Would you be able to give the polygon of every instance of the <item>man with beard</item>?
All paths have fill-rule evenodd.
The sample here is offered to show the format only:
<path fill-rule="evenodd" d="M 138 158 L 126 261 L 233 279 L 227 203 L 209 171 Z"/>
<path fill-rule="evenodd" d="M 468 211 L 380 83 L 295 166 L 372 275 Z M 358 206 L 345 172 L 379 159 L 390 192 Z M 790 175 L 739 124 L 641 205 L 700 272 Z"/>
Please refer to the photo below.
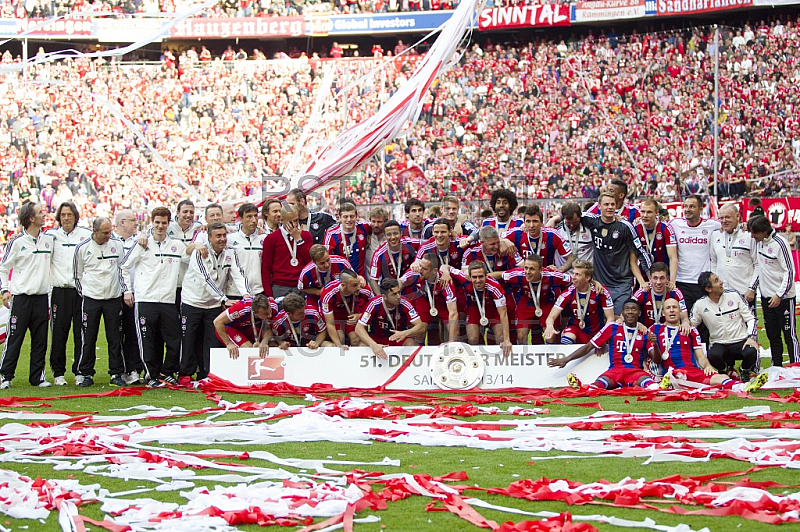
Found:
<path fill-rule="evenodd" d="M 518 206 L 518 201 L 516 195 L 508 189 L 497 189 L 492 192 L 490 200 L 490 205 L 495 216 L 487 218 L 483 221 L 483 226 L 492 226 L 501 234 L 511 230 L 522 226 L 525 221 L 521 218 L 513 215 Z"/>

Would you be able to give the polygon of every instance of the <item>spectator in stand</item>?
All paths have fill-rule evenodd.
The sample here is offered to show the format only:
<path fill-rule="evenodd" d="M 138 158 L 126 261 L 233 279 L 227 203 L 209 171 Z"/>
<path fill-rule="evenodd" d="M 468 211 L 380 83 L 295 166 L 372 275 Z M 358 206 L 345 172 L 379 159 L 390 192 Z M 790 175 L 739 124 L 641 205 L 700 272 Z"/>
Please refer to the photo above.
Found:
<path fill-rule="evenodd" d="M 562 41 L 562 36 L 507 46 L 478 43 L 428 91 L 419 122 L 393 147 L 391 158 L 403 157 L 419 165 L 423 179 L 401 180 L 372 161 L 365 165 L 360 179 L 344 182 L 343 190 L 327 191 L 311 201 L 317 210 L 331 210 L 335 196 L 348 196 L 358 204 L 373 202 L 436 201 L 446 195 L 486 202 L 494 188 L 507 188 L 523 198 L 595 197 L 611 177 L 624 180 L 632 193 L 651 181 L 678 200 L 686 193 L 702 192 L 713 170 L 713 107 L 708 80 L 713 76 L 711 30 L 705 26 L 643 34 L 594 34 Z M 336 79 L 327 95 L 338 109 L 312 118 L 317 62 L 313 57 L 296 61 L 248 63 L 247 68 L 228 69 L 222 62 L 201 62 L 197 51 L 188 50 L 178 64 L 165 53 L 164 64 L 121 69 L 116 62 L 103 64 L 83 58 L 42 64 L 28 70 L 32 84 L 10 77 L 9 88 L 0 95 L 0 129 L 0 150 L 10 171 L 10 199 L 19 205 L 20 184 L 29 172 L 43 183 L 53 180 L 54 204 L 72 200 L 87 218 L 127 207 L 140 214 L 165 203 L 197 196 L 180 184 L 189 183 L 202 198 L 221 201 L 261 193 L 262 175 L 278 175 L 311 158 L 327 134 L 372 114 L 413 72 L 417 58 L 407 53 L 382 74 L 362 79 L 372 60 L 331 62 Z M 736 183 L 748 176 L 745 187 L 770 187 L 779 194 L 791 194 L 799 180 L 771 176 L 794 169 L 800 125 L 784 102 L 795 88 L 792 63 L 778 59 L 794 46 L 800 32 L 794 15 L 777 14 L 753 42 L 739 49 L 741 56 L 721 56 L 719 165 L 722 182 Z M 166 165 L 147 155 L 128 126 L 102 112 L 84 113 L 89 106 L 104 107 L 90 95 L 95 88 L 117 100 L 134 124 L 146 124 L 146 134 Z M 360 79 L 357 98 L 334 98 L 349 79 Z M 299 135 L 313 119 L 317 126 L 299 154 L 294 152 Z M 272 15 L 286 15 L 291 8 L 271 3 Z M 235 175 L 237 183 L 219 191 L 215 185 Z M 236 16 L 218 7 L 208 11 L 209 16 Z M 259 4 L 253 4 L 254 14 L 271 15 Z M 469 108 L 468 122 L 461 124 L 462 110 Z M 625 147 L 614 131 L 625 130 Z M 569 122 L 573 115 L 581 116 L 576 129 Z M 61 187 L 53 178 L 69 176 Z M 190 87 L 188 101 L 184 101 L 184 86 Z M 243 86 L 248 94 L 232 94 Z M 587 83 L 574 84 L 577 74 Z M 299 49 L 284 55 L 300 57 Z M 350 113 L 340 112 L 348 101 Z"/>

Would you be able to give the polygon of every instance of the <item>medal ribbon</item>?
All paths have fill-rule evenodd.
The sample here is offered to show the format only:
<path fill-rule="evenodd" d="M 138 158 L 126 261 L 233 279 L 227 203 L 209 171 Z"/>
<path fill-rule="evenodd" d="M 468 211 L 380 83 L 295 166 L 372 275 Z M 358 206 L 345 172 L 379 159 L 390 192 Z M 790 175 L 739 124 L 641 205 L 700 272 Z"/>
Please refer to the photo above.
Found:
<path fill-rule="evenodd" d="M 426 292 L 429 302 L 430 308 L 435 308 L 434 305 L 434 296 L 431 291 L 430 287 L 430 283 L 426 280 L 425 281 L 425 288 Z"/>
<path fill-rule="evenodd" d="M 679 330 L 677 327 L 673 327 L 664 325 L 664 334 L 663 336 L 665 344 L 665 352 L 661 354 L 664 355 L 664 354 L 669 355 L 670 352 L 676 338 L 678 336 Z"/>
<path fill-rule="evenodd" d="M 482 292 L 480 299 L 476 289 L 473 285 L 473 291 L 475 298 L 475 302 L 479 310 L 480 315 L 481 319 L 486 318 L 485 309 L 485 299 L 486 287 Z"/>
<path fill-rule="evenodd" d="M 401 275 L 400 271 L 402 263 L 402 244 L 399 252 L 398 250 L 398 259 L 396 264 L 393 257 L 393 252 L 389 249 L 387 243 L 387 254 L 389 261 L 390 266 L 394 271 L 394 275 L 399 282 Z M 390 270 L 390 274 L 392 273 Z"/>
<path fill-rule="evenodd" d="M 288 234 L 283 230 L 281 230 L 281 234 L 290 252 L 292 261 L 297 261 L 297 243 L 292 237 L 292 241 L 290 245 Z"/>
<path fill-rule="evenodd" d="M 385 303 L 385 299 L 382 298 L 382 305 L 384 309 L 386 315 L 390 322 L 391 326 L 393 330 L 397 330 L 396 322 L 397 324 L 397 322 L 394 317 L 392 312 L 388 309 Z"/>
<path fill-rule="evenodd" d="M 623 324 L 623 330 L 625 338 L 626 356 L 629 355 L 633 358 L 633 349 L 635 344 L 636 336 L 636 328 L 633 328 L 633 332 L 629 338 L 628 330 L 628 326 Z M 633 363 L 633 359 L 632 361 L 629 363 Z"/>
<path fill-rule="evenodd" d="M 738 230 L 731 234 L 725 232 L 725 242 L 724 244 L 726 256 L 729 260 L 732 256 L 732 248 L 736 238 Z"/>
<path fill-rule="evenodd" d="M 666 289 L 662 297 L 662 301 L 661 299 L 662 307 L 657 306 L 654 291 L 651 287 L 650 293 L 653 310 L 653 317 L 656 324 L 661 322 L 661 316 L 663 309 L 663 302 L 667 295 Z"/>
<path fill-rule="evenodd" d="M 537 286 L 537 288 L 534 292 L 533 285 L 529 280 L 528 282 L 531 295 L 531 299 L 534 301 L 534 305 L 538 310 L 540 307 L 540 297 L 541 287 L 543 279 L 540 279 Z"/>
<path fill-rule="evenodd" d="M 579 322 L 585 324 L 585 317 L 588 310 L 589 300 L 591 293 L 592 289 L 590 286 L 590 290 L 584 295 L 586 296 L 584 305 L 581 304 L 581 293 L 576 290 L 575 294 L 576 294 L 577 315 Z"/>

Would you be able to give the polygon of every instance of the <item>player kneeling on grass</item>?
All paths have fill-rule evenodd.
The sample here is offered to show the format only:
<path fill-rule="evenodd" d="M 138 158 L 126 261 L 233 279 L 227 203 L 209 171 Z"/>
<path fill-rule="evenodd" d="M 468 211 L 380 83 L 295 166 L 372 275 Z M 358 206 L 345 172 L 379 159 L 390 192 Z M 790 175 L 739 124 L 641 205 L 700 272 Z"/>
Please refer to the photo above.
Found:
<path fill-rule="evenodd" d="M 259 293 L 252 299 L 243 299 L 219 314 L 214 320 L 215 335 L 227 347 L 230 358 L 237 359 L 239 355 L 239 348 L 259 347 L 259 353 L 262 358 L 268 355 L 268 346 L 272 333 L 269 322 L 278 312 L 276 302 L 271 298 Z"/>
<path fill-rule="evenodd" d="M 274 319 L 272 325 L 273 338 L 277 343 L 279 348 L 284 350 L 290 347 L 306 347 L 313 350 L 319 347 L 334 347 L 333 343 L 327 340 L 327 324 L 320 314 L 317 308 L 306 304 L 304 297 L 293 293 L 285 296 L 281 304 L 283 309 Z"/>
<path fill-rule="evenodd" d="M 637 386 L 650 389 L 658 389 L 658 384 L 642 368 L 648 356 L 650 346 L 656 340 L 652 332 L 645 332 L 638 324 L 640 309 L 638 302 L 631 298 L 624 303 L 622 313 L 623 323 L 612 322 L 605 325 L 590 341 L 565 358 L 548 360 L 548 365 L 562 367 L 571 361 L 584 357 L 594 349 L 599 349 L 608 343 L 608 352 L 610 361 L 609 370 L 599 376 L 592 386 L 599 388 L 612 389 L 628 386 Z M 582 385 L 574 374 L 570 373 L 567 378 L 571 387 L 578 388 Z"/>
<path fill-rule="evenodd" d="M 768 374 L 764 371 L 749 383 L 742 383 L 718 372 L 709 362 L 703 351 L 699 334 L 696 329 L 692 328 L 690 334 L 681 334 L 680 327 L 682 321 L 680 304 L 676 299 L 670 298 L 663 302 L 662 310 L 665 323 L 653 325 L 651 329 L 657 340 L 653 345 L 653 353 L 656 360 L 661 358 L 664 367 L 667 371 L 661 382 L 661 389 L 671 388 L 671 379 L 682 380 L 705 385 L 720 386 L 737 392 L 744 391 L 751 392 L 757 390 L 767 382 Z"/>
<path fill-rule="evenodd" d="M 416 338 L 424 334 L 426 327 L 409 301 L 400 295 L 401 289 L 396 279 L 384 278 L 380 284 L 381 295 L 375 297 L 370 300 L 355 327 L 355 333 L 360 339 L 363 344 L 370 346 L 375 354 L 381 358 L 387 358 L 383 347 L 406 346 L 418 346 Z"/>

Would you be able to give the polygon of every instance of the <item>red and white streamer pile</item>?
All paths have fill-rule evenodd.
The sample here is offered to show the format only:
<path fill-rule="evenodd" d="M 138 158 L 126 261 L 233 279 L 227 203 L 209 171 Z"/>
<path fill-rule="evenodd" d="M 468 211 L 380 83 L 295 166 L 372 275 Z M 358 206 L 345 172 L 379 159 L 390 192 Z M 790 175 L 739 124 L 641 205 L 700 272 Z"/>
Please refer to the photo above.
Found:
<path fill-rule="evenodd" d="M 797 440 L 797 412 L 773 412 L 766 405 L 721 412 L 626 413 L 603 412 L 571 417 L 537 417 L 544 410 L 474 406 L 466 403 L 455 406 L 398 406 L 356 398 L 301 405 L 219 401 L 216 407 L 190 412 L 180 408 L 162 409 L 144 405 L 124 409 L 125 416 L 96 416 L 83 412 L 3 413 L 3 417 L 33 422 L 30 426 L 8 421 L 0 430 L 1 462 L 47 464 L 57 471 L 70 471 L 133 482 L 131 490 L 111 494 L 99 484 L 81 485 L 79 481 L 31 479 L 0 469 L 0 512 L 21 519 L 43 519 L 56 510 L 63 530 L 83 532 L 86 522 L 112 531 L 155 530 L 231 532 L 243 524 L 305 526 L 304 530 L 352 529 L 353 523 L 378 521 L 375 515 L 357 517 L 360 512 L 383 510 L 392 502 L 414 496 L 431 498 L 427 511 L 449 511 L 479 527 L 503 531 L 593 531 L 592 521 L 671 532 L 689 532 L 687 526 L 667 527 L 648 520 L 637 522 L 609 516 L 530 513 L 466 496 L 468 490 L 533 501 L 558 500 L 570 505 L 604 505 L 690 515 L 735 515 L 768 523 L 800 521 L 800 492 L 795 487 L 743 479 L 730 483 L 718 479 L 743 473 L 687 477 L 675 476 L 657 480 L 629 479 L 582 484 L 565 479 L 519 480 L 500 490 L 452 483 L 468 480 L 463 471 L 442 477 L 349 470 L 353 467 L 396 468 L 402 463 L 388 457 L 376 462 L 350 461 L 343 457 L 316 459 L 282 458 L 262 449 L 272 443 L 323 441 L 364 444 L 379 441 L 425 445 L 544 452 L 559 450 L 569 455 L 539 457 L 535 460 L 587 457 L 641 457 L 648 463 L 658 461 L 706 461 L 715 458 L 730 458 L 755 464 L 753 471 L 769 465 L 800 469 L 800 444 Z M 483 517 L 477 507 L 548 519 L 499 524 Z M 80 507 L 98 503 L 106 518 L 99 523 L 80 516 Z M 175 421 L 153 426 L 142 426 L 135 420 L 143 416 Z M 451 416 L 497 415 L 497 419 L 470 422 Z M 181 444 L 204 445 L 202 452 L 160 446 Z M 247 419 L 226 420 L 226 413 L 250 413 Z M 158 491 L 174 493 L 173 502 L 159 501 Z M 214 449 L 215 445 L 234 446 L 242 450 Z M 698 430 L 674 430 L 676 423 Z M 5 398 L 8 403 L 18 403 L 20 398 Z M 770 489 L 785 489 L 779 496 Z"/>

